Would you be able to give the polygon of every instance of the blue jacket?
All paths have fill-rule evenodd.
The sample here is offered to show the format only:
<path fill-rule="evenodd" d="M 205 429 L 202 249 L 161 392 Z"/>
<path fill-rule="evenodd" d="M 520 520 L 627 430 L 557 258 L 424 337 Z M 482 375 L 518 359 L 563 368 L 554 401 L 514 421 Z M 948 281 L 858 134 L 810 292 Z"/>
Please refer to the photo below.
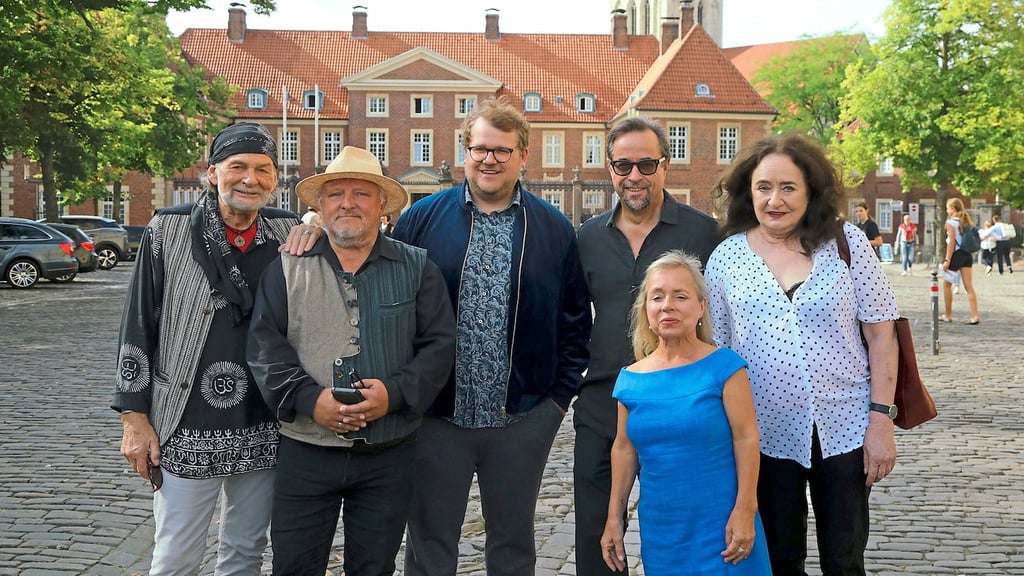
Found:
<path fill-rule="evenodd" d="M 589 298 L 572 225 L 563 214 L 547 202 L 520 187 L 521 203 L 514 225 L 512 285 L 509 304 L 508 339 L 511 368 L 507 384 L 506 411 L 510 414 L 526 412 L 548 397 L 564 410 L 568 409 L 588 361 L 587 347 L 591 328 Z M 401 216 L 392 234 L 395 239 L 426 249 L 428 257 L 439 266 L 447 284 L 452 304 L 458 319 L 458 299 L 473 219 L 471 208 L 465 201 L 466 187 L 464 183 L 419 200 Z M 435 416 L 452 416 L 455 408 L 455 369 L 427 414 Z"/>

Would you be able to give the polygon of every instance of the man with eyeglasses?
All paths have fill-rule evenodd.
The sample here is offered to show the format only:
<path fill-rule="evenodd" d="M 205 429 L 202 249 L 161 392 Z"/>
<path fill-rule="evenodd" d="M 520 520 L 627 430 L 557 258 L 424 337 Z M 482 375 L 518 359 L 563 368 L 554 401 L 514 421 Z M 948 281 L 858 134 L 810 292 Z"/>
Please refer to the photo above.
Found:
<path fill-rule="evenodd" d="M 393 238 L 426 249 L 446 279 L 457 320 L 456 359 L 450 380 L 428 411 L 418 435 L 414 495 L 408 527 L 405 575 L 455 576 L 457 570 L 460 537 L 473 476 L 477 475 L 486 523 L 485 565 L 489 576 L 532 576 L 535 572 L 534 510 L 549 450 L 586 365 L 591 321 L 588 297 L 572 225 L 562 213 L 521 186 L 518 175 L 528 156 L 529 125 L 517 108 L 498 100 L 486 100 L 467 117 L 462 127 L 467 148 L 464 183 L 416 202 L 397 222 Z"/>
<path fill-rule="evenodd" d="M 629 314 L 636 292 L 650 263 L 668 250 L 679 249 L 696 256 L 705 264 L 717 243 L 717 224 L 713 218 L 676 200 L 664 188 L 669 162 L 669 147 L 664 127 L 648 117 L 633 115 L 616 124 L 606 136 L 609 171 L 619 202 L 615 207 L 585 222 L 578 234 L 580 254 L 595 313 L 589 349 L 590 363 L 574 406 L 575 443 L 574 448 L 574 491 L 576 523 L 576 573 L 588 576 L 613 574 L 602 558 L 600 539 L 606 523 L 611 483 L 611 448 L 617 428 L 617 405 L 611 395 L 619 369 L 635 361 L 629 333 Z"/>

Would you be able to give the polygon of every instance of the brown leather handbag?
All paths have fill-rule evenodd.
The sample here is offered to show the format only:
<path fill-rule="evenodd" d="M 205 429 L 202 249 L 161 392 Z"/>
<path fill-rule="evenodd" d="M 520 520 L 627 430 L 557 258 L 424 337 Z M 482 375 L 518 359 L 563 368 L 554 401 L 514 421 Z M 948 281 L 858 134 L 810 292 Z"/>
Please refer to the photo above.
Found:
<path fill-rule="evenodd" d="M 917 362 L 910 321 L 903 316 L 894 321 L 898 351 L 898 366 L 894 402 L 897 407 L 897 415 L 894 421 L 895 425 L 903 429 L 910 429 L 936 417 L 937 413 L 936 405 L 921 379 Z M 848 243 L 840 221 L 836 237 L 837 246 L 840 258 L 850 267 L 850 252 Z M 866 348 L 868 343 L 862 338 Z"/>

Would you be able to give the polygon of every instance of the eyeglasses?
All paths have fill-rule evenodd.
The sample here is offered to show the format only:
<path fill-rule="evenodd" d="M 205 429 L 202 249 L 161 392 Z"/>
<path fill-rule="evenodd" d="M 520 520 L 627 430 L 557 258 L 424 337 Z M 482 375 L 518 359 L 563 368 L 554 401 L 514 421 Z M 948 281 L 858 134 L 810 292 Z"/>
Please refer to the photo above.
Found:
<path fill-rule="evenodd" d="M 511 158 L 512 154 L 515 149 L 503 147 L 489 148 L 482 146 L 469 146 L 467 149 L 471 158 L 475 161 L 480 162 L 484 162 L 489 154 L 493 154 L 494 160 L 499 163 L 503 163 L 508 162 Z"/>
<path fill-rule="evenodd" d="M 637 167 L 642 175 L 653 175 L 658 169 L 660 165 L 665 159 L 665 156 L 657 159 L 643 159 L 636 162 L 625 160 L 619 160 L 611 161 L 610 164 L 614 173 L 620 176 L 627 176 L 631 173 L 634 166 Z"/>

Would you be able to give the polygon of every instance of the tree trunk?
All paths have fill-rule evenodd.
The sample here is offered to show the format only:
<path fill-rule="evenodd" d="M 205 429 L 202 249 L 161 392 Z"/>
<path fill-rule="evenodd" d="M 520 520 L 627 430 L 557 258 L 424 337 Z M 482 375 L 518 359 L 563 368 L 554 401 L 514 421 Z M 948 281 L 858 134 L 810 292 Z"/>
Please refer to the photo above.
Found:
<path fill-rule="evenodd" d="M 41 146 L 41 150 L 42 154 L 40 166 L 42 173 L 43 192 L 44 204 L 44 212 L 42 216 L 49 222 L 57 222 L 60 211 L 57 194 L 54 171 L 54 152 L 52 147 L 48 146 Z"/>
<path fill-rule="evenodd" d="M 122 208 L 122 182 L 118 180 L 113 182 L 111 218 L 120 223 L 123 223 L 121 206 Z"/>

